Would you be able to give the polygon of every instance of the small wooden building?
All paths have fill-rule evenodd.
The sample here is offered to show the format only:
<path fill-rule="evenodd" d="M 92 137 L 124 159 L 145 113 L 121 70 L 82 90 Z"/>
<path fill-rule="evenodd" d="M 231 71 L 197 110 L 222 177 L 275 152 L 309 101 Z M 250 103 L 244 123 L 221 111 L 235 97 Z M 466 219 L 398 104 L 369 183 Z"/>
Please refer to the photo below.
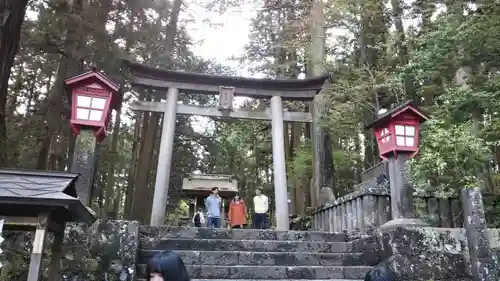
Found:
<path fill-rule="evenodd" d="M 35 231 L 27 281 L 36 281 L 41 280 L 41 271 L 42 255 L 48 232 L 54 232 L 54 239 L 52 247 L 52 258 L 49 266 L 48 281 L 60 281 L 59 273 L 61 250 L 66 222 L 82 222 L 90 225 L 97 219 L 90 209 L 83 205 L 77 195 L 75 184 L 79 174 L 59 172 L 17 170 L 0 169 L 0 220 L 4 220 L 3 230 Z"/>
<path fill-rule="evenodd" d="M 221 219 L 221 227 L 225 227 L 225 215 L 228 210 L 229 202 L 238 192 L 238 182 L 232 175 L 214 174 L 190 174 L 183 179 L 182 191 L 185 197 L 190 198 L 190 210 L 189 215 L 193 216 L 195 211 L 200 208 L 204 210 L 204 201 L 211 193 L 212 187 L 217 187 L 219 190 L 219 194 L 222 198 Z"/>

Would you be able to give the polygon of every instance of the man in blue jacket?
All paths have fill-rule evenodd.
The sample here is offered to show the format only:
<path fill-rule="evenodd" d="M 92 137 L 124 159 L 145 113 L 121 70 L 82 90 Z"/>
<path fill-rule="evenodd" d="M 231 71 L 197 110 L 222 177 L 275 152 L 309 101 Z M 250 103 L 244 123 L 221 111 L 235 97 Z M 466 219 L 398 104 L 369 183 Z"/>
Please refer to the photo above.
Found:
<path fill-rule="evenodd" d="M 208 227 L 211 228 L 220 228 L 220 224 L 221 202 L 221 198 L 218 194 L 218 190 L 219 191 L 217 187 L 213 187 L 212 190 L 212 194 L 205 199 L 205 205 L 207 212 L 207 219 Z"/>

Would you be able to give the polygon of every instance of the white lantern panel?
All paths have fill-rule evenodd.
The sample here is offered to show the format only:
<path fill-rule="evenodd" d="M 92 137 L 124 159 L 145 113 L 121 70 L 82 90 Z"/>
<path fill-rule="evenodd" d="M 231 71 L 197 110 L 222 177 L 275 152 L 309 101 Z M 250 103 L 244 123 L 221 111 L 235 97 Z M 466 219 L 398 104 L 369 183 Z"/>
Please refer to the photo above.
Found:
<path fill-rule="evenodd" d="M 412 147 L 413 145 L 414 147 L 414 137 L 406 137 L 406 146 Z"/>
<path fill-rule="evenodd" d="M 405 130 L 404 126 L 400 125 L 396 125 L 395 127 L 395 131 L 396 135 L 401 135 L 401 136 L 405 134 Z"/>
<path fill-rule="evenodd" d="M 81 108 L 77 108 L 76 113 L 76 119 L 83 120 L 89 120 L 89 109 Z"/>
<path fill-rule="evenodd" d="M 386 136 L 384 139 L 384 143 L 386 143 L 390 142 L 390 136 Z"/>
<path fill-rule="evenodd" d="M 91 102 L 92 98 L 88 96 L 85 96 L 77 95 L 77 107 L 89 107 L 91 106 Z"/>
<path fill-rule="evenodd" d="M 99 110 L 91 110 L 90 113 L 89 120 L 94 121 L 99 121 L 101 120 L 102 114 L 103 112 Z"/>
<path fill-rule="evenodd" d="M 413 126 L 405 126 L 405 135 L 408 136 L 415 136 L 415 127 Z"/>
<path fill-rule="evenodd" d="M 93 97 L 92 99 L 91 106 L 89 106 L 93 109 L 104 109 L 106 102 L 106 98 L 101 98 Z"/>
<path fill-rule="evenodd" d="M 396 144 L 399 146 L 405 146 L 405 137 L 401 136 L 397 136 L 396 139 Z"/>

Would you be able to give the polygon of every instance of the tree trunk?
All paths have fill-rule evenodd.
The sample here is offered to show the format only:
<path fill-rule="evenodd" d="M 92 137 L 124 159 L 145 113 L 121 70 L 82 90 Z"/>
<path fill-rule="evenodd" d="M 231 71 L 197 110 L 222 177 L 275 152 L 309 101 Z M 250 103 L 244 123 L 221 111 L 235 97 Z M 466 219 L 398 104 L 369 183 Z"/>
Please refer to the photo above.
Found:
<path fill-rule="evenodd" d="M 135 180 L 137 171 L 137 161 L 139 157 L 139 152 L 140 146 L 139 139 L 140 141 L 141 124 L 144 117 L 142 113 L 137 113 L 134 128 L 134 132 L 132 150 L 132 155 L 131 164 L 129 167 L 127 178 L 127 183 L 125 203 L 123 219 L 132 219 L 132 208 L 134 201 L 136 190 Z M 142 91 L 139 96 L 139 100 L 144 100 L 146 94 Z"/>
<path fill-rule="evenodd" d="M 83 71 L 83 61 L 80 57 L 80 53 L 84 40 L 84 33 L 81 29 L 81 24 L 74 18 L 66 16 L 66 38 L 65 42 L 64 53 L 60 58 L 56 74 L 56 78 L 44 107 L 44 112 L 47 119 L 47 124 L 44 130 L 45 135 L 40 142 L 41 146 L 38 156 L 37 169 L 46 169 L 47 160 L 51 150 L 52 138 L 57 138 L 62 128 L 66 133 L 69 129 L 69 126 L 62 126 L 63 122 L 68 122 L 70 107 L 67 101 L 66 92 L 64 82 L 66 78 L 76 75 Z M 77 0 L 70 4 L 68 0 L 66 4 L 69 8 L 69 14 L 82 15 L 82 6 L 83 0 Z M 66 140 L 67 146 L 65 149 L 72 146 L 69 142 L 69 140 L 75 141 L 73 137 Z"/>
<path fill-rule="evenodd" d="M 151 113 L 151 117 L 148 124 L 145 129 L 145 133 L 142 139 L 143 143 L 143 148 L 139 157 L 139 164 L 137 173 L 136 184 L 137 189 L 136 194 L 136 199 L 132 208 L 133 219 L 146 223 L 148 215 L 147 212 L 149 208 L 144 206 L 145 201 L 149 203 L 149 185 L 152 165 L 153 151 L 160 119 L 160 113 Z M 157 95 L 154 100 L 154 102 L 160 102 L 161 96 Z"/>
<path fill-rule="evenodd" d="M 396 46 L 398 53 L 399 61 L 401 68 L 408 64 L 408 50 L 405 38 L 405 32 L 403 24 L 403 10 L 401 0 L 391 0 L 391 2 L 393 13 L 393 18 L 395 25 L 397 35 L 396 38 Z M 417 98 L 413 79 L 410 77 L 405 77 L 403 82 L 406 98 L 412 100 L 418 104 L 420 102 Z"/>
<path fill-rule="evenodd" d="M 305 212 L 305 200 L 306 194 L 303 193 L 303 181 L 299 180 L 298 182 L 294 184 L 293 189 L 292 196 L 293 200 L 292 201 L 294 208 L 295 213 L 303 215 Z M 291 127 L 291 139 L 290 143 L 291 153 L 292 157 L 297 157 L 296 152 L 300 149 L 301 143 L 300 139 L 302 132 L 301 128 L 302 124 L 298 123 L 292 123 Z"/>
<path fill-rule="evenodd" d="M 158 129 L 160 118 L 160 114 L 152 114 L 151 120 L 147 127 L 143 150 L 141 153 L 139 162 L 140 162 L 139 168 L 140 170 L 137 175 L 136 190 L 136 194 L 145 200 L 135 200 L 135 202 L 132 206 L 132 214 L 138 219 L 144 220 L 150 215 L 144 213 L 147 212 L 148 208 L 143 208 L 142 204 L 148 200 L 149 188 L 149 180 L 150 170 L 153 154 L 155 136 Z M 171 9 L 169 24 L 168 22 L 166 33 L 167 33 L 164 44 L 165 50 L 164 56 L 168 59 L 167 65 L 170 65 L 175 38 L 177 34 L 177 26 L 182 4 L 182 0 L 175 0 Z M 159 101 L 161 97 L 157 92 L 155 100 Z M 138 186 L 143 190 L 137 190 Z"/>
<path fill-rule="evenodd" d="M 113 219 L 117 219 L 117 214 L 113 212 L 116 210 L 115 205 L 118 200 L 115 184 L 115 169 L 117 158 L 117 150 L 120 130 L 121 120 L 121 109 L 117 109 L 115 116 L 115 121 L 113 126 L 113 130 L 111 146 L 109 154 L 110 154 L 110 157 L 108 165 L 108 172 L 106 180 L 106 186 L 105 191 L 106 201 L 105 199 L 106 207 L 106 211 L 103 215 L 103 219 L 108 218 Z"/>
<path fill-rule="evenodd" d="M 327 97 L 325 92 L 321 91 L 316 97 L 312 107 L 314 117 L 312 133 L 313 160 L 313 179 L 310 185 L 311 191 L 311 205 L 314 207 L 324 203 L 322 198 L 326 198 L 323 193 L 331 194 L 334 189 L 334 173 L 335 173 L 332 156 L 332 145 L 330 136 L 321 123 L 323 115 L 326 110 Z M 324 74 L 325 45 L 325 28 L 324 5 L 323 1 L 319 0 L 313 0 L 309 18 L 309 28 L 311 36 L 311 42 L 309 50 L 310 60 L 308 64 L 308 77 L 319 76 Z"/>
<path fill-rule="evenodd" d="M 0 46 L 0 166 L 4 166 L 7 165 L 7 139 L 6 116 L 6 107 L 8 91 L 8 83 L 16 54 L 18 50 L 22 25 L 26 11 L 28 0 L 4 0 L 0 2 Z"/>

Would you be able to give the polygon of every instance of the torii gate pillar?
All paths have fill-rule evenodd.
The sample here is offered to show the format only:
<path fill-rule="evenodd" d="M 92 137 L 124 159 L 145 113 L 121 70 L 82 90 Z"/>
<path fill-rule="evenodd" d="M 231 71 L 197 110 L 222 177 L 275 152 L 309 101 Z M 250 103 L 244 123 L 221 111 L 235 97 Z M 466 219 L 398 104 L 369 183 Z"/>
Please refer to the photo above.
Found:
<path fill-rule="evenodd" d="M 159 153 L 155 184 L 151 218 L 151 226 L 159 226 L 164 225 L 166 208 L 167 203 L 171 168 L 172 164 L 173 148 L 175 133 L 178 92 L 178 88 L 169 88 L 166 98 L 167 102 L 164 105 L 163 121 Z"/>
<path fill-rule="evenodd" d="M 276 224 L 278 230 L 288 230 L 289 226 L 288 194 L 286 175 L 286 165 L 283 128 L 283 115 L 282 100 L 280 96 L 272 96 L 271 101 L 272 146 L 273 156 L 273 169 L 275 198 L 276 212 Z"/>

